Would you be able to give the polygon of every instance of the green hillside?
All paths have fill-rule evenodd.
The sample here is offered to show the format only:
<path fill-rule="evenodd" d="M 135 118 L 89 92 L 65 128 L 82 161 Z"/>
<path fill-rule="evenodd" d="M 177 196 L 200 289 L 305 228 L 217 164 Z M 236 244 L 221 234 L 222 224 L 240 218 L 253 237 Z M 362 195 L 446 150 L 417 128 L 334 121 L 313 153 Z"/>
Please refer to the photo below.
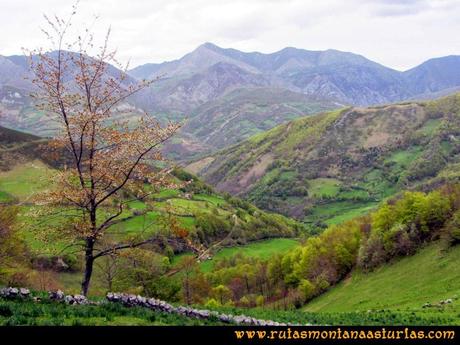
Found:
<path fill-rule="evenodd" d="M 216 253 L 220 257 L 226 257 L 234 254 L 241 248 L 245 255 L 266 258 L 295 245 L 299 242 L 286 238 L 299 236 L 304 229 L 299 223 L 280 215 L 267 213 L 240 199 L 218 193 L 195 177 L 177 168 L 170 177 L 177 183 L 187 182 L 182 188 L 157 190 L 146 199 L 129 201 L 121 217 L 125 219 L 110 229 L 107 239 L 127 242 L 135 239 L 156 238 L 151 250 L 160 255 L 165 263 L 164 270 L 172 269 L 182 255 L 198 255 L 206 252 L 211 259 Z M 37 262 L 45 266 L 47 270 L 58 270 L 54 279 L 60 287 L 78 293 L 81 277 L 80 258 L 64 237 L 48 232 L 49 224 L 66 226 L 66 217 L 72 213 L 67 206 L 49 210 L 40 205 L 35 204 L 34 196 L 53 187 L 53 176 L 58 173 L 57 168 L 45 163 L 33 148 L 47 142 L 42 139 L 18 132 L 5 129 L 0 132 L 3 136 L 0 154 L 4 168 L 0 172 L 0 204 L 18 207 L 15 227 L 20 237 L 24 239 L 31 262 Z M 94 294 L 106 293 L 106 288 L 98 275 L 102 270 L 97 266 L 94 281 Z M 62 259 L 69 267 L 62 271 L 52 264 Z M 208 260 L 202 263 L 211 271 L 213 261 Z M 100 212 L 110 212 L 109 208 Z M 131 194 L 125 197 L 132 199 Z M 67 216 L 59 216 L 60 212 Z"/>
<path fill-rule="evenodd" d="M 428 246 L 413 256 L 400 259 L 393 263 L 387 264 L 369 273 L 354 271 L 344 280 L 336 286 L 308 303 L 303 310 L 309 312 L 342 312 L 390 309 L 395 310 L 421 312 L 437 314 L 447 314 L 458 315 L 460 311 L 460 272 L 458 265 L 460 258 L 460 247 L 454 247 L 444 251 L 438 242 Z M 440 302 L 451 298 L 453 303 L 446 305 L 436 305 Z M 423 308 L 424 303 L 430 303 L 433 307 Z"/>
<path fill-rule="evenodd" d="M 296 236 L 300 227 L 296 222 L 282 216 L 263 212 L 246 202 L 227 196 L 220 195 L 198 180 L 190 184 L 182 190 L 165 190 L 159 191 L 146 200 L 131 201 L 125 214 L 126 221 L 119 224 L 111 230 L 116 238 L 140 235 L 147 236 L 164 231 L 169 227 L 168 222 L 174 221 L 187 232 L 190 239 L 198 244 L 202 244 L 206 247 L 224 239 L 223 245 L 243 244 L 250 241 L 273 237 L 289 237 Z M 52 187 L 52 176 L 56 171 L 38 159 L 14 166 L 10 170 L 0 172 L 0 198 L 22 204 L 20 215 L 25 226 L 22 231 L 30 241 L 31 248 L 45 252 L 43 245 L 33 233 L 37 230 L 36 219 L 30 219 L 29 214 L 41 208 L 33 205 L 32 199 L 35 194 Z M 178 181 L 192 179 L 191 175 L 178 172 Z M 46 222 L 39 222 L 42 226 L 46 226 Z M 60 248 L 59 243 L 53 243 Z"/>
<path fill-rule="evenodd" d="M 9 170 L 0 172 L 0 190 L 15 198 L 19 201 L 26 201 L 34 194 L 48 187 L 54 170 L 38 159 L 37 159 L 32 161 L 26 162 L 23 164 L 16 165 Z"/>
<path fill-rule="evenodd" d="M 210 272 L 214 267 L 215 262 L 224 259 L 232 258 L 236 255 L 241 255 L 264 260 L 268 260 L 273 256 L 286 253 L 299 245 L 297 240 L 289 238 L 276 238 L 274 239 L 270 239 L 254 242 L 244 245 L 223 248 L 217 251 L 211 260 L 207 260 L 200 263 L 200 269 L 204 272 Z M 182 259 L 184 255 L 192 255 L 190 254 L 184 254 L 182 255 L 177 255 L 174 259 L 173 264 L 178 262 Z"/>
<path fill-rule="evenodd" d="M 365 108 L 350 108 L 299 119 L 252 137 L 245 142 L 193 163 L 188 167 L 218 189 L 242 196 L 264 209 L 277 211 L 318 226 L 337 223 L 369 211 L 380 201 L 400 190 L 428 184 L 437 184 L 448 179 L 455 179 L 459 177 L 460 147 L 460 93 L 437 101 L 407 103 Z"/>

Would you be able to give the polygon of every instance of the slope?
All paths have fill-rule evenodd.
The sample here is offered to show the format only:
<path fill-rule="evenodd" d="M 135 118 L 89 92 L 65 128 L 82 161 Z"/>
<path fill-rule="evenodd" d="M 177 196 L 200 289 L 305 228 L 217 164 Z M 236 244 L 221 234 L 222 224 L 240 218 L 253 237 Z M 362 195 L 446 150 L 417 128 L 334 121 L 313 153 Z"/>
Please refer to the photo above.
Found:
<path fill-rule="evenodd" d="M 234 49 L 225 49 L 210 43 L 205 43 L 179 59 L 158 64 L 147 64 L 128 71 L 133 76 L 126 79 L 126 85 L 138 79 L 161 77 L 151 87 L 131 97 L 117 109 L 119 118 L 131 120 L 139 118 L 146 111 L 162 121 L 175 120 L 188 122 L 174 144 L 165 148 L 171 158 L 182 161 L 191 159 L 241 141 L 247 137 L 301 116 L 346 105 L 366 106 L 410 99 L 430 99 L 436 96 L 450 94 L 460 87 L 460 77 L 458 73 L 460 62 L 459 56 L 449 56 L 430 60 L 406 72 L 400 72 L 374 62 L 360 55 L 331 49 L 323 51 L 312 51 L 290 47 L 268 54 L 257 52 L 244 52 Z M 24 77 L 28 75 L 26 58 L 22 56 L 0 57 L 0 112 L 4 113 L 2 124 L 15 129 L 45 136 L 51 135 L 57 130 L 57 126 L 48 115 L 35 110 L 28 93 L 34 88 Z M 109 66 L 106 77 L 112 77 L 121 73 L 113 66 Z"/>
<path fill-rule="evenodd" d="M 18 55 L 14 56 L 0 56 L 0 102 L 1 124 L 7 127 L 41 136 L 49 136 L 55 133 L 59 129 L 59 125 L 50 114 L 45 113 L 36 109 L 31 93 L 37 92 L 36 84 L 35 86 L 32 81 L 34 79 L 29 64 L 29 57 L 24 55 Z M 79 68 L 75 62 L 79 60 L 75 52 L 67 51 L 62 51 L 62 57 L 67 63 L 64 83 L 71 89 L 76 88 L 72 80 L 78 73 Z M 115 109 L 119 118 L 130 120 L 140 118 L 138 117 L 144 113 L 130 100 L 120 103 Z M 107 62 L 103 77 L 104 80 L 116 78 L 123 74 L 122 70 Z M 121 84 L 121 87 L 127 88 L 134 83 L 137 79 L 125 74 L 125 77 Z M 57 58 L 57 50 L 46 53 L 47 57 Z M 91 63 L 95 61 L 92 57 L 85 56 L 86 63 Z M 36 60 L 37 56 L 34 55 L 31 59 Z"/>
<path fill-rule="evenodd" d="M 299 119 L 252 137 L 244 142 L 192 164 L 189 168 L 222 191 L 245 197 L 262 208 L 277 211 L 317 225 L 322 222 L 337 223 L 368 210 L 379 201 L 401 189 L 416 187 L 421 184 L 434 183 L 450 178 L 458 178 L 458 165 L 460 161 L 460 94 L 429 102 L 416 102 L 366 108 L 350 108 Z"/>
<path fill-rule="evenodd" d="M 189 181 L 184 187 L 178 190 L 167 189 L 155 191 L 148 199 L 130 201 L 122 216 L 125 220 L 113 228 L 110 236 L 114 238 L 138 236 L 156 236 L 173 239 L 166 251 L 178 252 L 187 251 L 200 251 L 212 246 L 214 251 L 219 249 L 220 245 L 229 246 L 274 237 L 295 237 L 301 229 L 299 224 L 282 216 L 263 212 L 252 205 L 229 195 L 221 195 L 195 177 L 177 168 L 171 177 L 179 183 Z M 16 204 L 20 206 L 20 222 L 21 231 L 27 239 L 31 250 L 37 255 L 50 255 L 58 249 L 63 248 L 64 244 L 58 241 L 51 245 L 45 245 L 36 234 L 42 227 L 46 227 L 49 221 L 56 221 L 56 216 L 51 216 L 49 220 L 45 217 L 38 222 L 31 215 L 41 207 L 34 204 L 33 197 L 36 193 L 53 188 L 52 178 L 59 168 L 58 161 L 50 165 L 44 150 L 39 144 L 45 144 L 46 140 L 34 136 L 3 128 L 0 128 L 0 155 L 3 171 L 0 171 L 0 203 Z M 181 235 L 170 233 L 169 228 L 174 226 L 180 229 Z"/>
<path fill-rule="evenodd" d="M 389 309 L 396 310 L 408 310 L 421 311 L 424 303 L 430 303 L 433 307 L 426 307 L 426 311 L 441 309 L 450 314 L 460 312 L 460 305 L 458 299 L 460 292 L 460 272 L 458 268 L 458 261 L 460 257 L 460 249 L 459 245 L 444 251 L 439 243 L 434 243 L 421 250 L 413 256 L 400 259 L 393 263 L 387 264 L 370 273 L 365 273 L 357 271 L 352 272 L 349 277 L 325 293 L 309 302 L 303 309 L 309 312 L 344 312 Z M 453 303 L 449 305 L 438 305 L 438 302 L 452 299 Z"/>
<path fill-rule="evenodd" d="M 460 85 L 460 77 L 458 73 L 460 62 L 459 56 L 448 56 L 429 60 L 422 64 L 404 72 L 397 71 L 374 62 L 358 54 L 330 49 L 323 51 L 313 51 L 291 47 L 287 47 L 273 53 L 245 52 L 230 48 L 222 48 L 210 43 L 205 43 L 179 59 L 157 64 L 148 64 L 137 67 L 129 71 L 135 78 L 154 78 L 161 75 L 166 76 L 169 85 L 179 84 L 195 75 L 208 74 L 207 70 L 212 71 L 214 65 L 222 63 L 233 67 L 237 73 L 245 72 L 263 79 L 273 87 L 281 87 L 288 90 L 327 99 L 335 99 L 342 103 L 365 106 L 405 100 L 417 95 L 442 91 Z M 211 93 L 221 85 L 210 85 L 209 92 Z M 190 103 L 195 100 L 190 98 Z"/>
<path fill-rule="evenodd" d="M 307 114 L 312 114 L 337 107 L 337 103 L 278 88 L 259 87 L 257 88 L 238 88 L 215 100 L 207 102 L 193 110 L 191 118 L 184 127 L 184 131 L 191 134 L 197 139 L 215 149 L 219 149 L 239 142 L 253 135 L 272 128 L 280 124 Z"/>
<path fill-rule="evenodd" d="M 37 136 L 21 132 L 0 126 L 0 171 L 5 170 L 9 170 L 9 167 L 16 164 L 29 161 L 37 157 L 43 156 L 40 145 L 45 143 L 46 139 L 41 138 Z"/>

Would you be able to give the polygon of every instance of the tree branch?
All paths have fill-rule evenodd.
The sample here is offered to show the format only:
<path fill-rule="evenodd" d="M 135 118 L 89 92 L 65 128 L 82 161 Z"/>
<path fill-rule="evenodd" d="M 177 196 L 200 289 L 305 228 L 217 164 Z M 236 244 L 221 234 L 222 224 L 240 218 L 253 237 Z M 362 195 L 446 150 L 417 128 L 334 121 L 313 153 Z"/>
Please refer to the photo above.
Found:
<path fill-rule="evenodd" d="M 121 250 L 131 248 L 135 248 L 149 243 L 153 243 L 153 242 L 158 239 L 154 237 L 140 242 L 134 243 L 124 244 L 120 244 L 108 249 L 103 250 L 98 253 L 94 255 L 94 259 L 114 253 L 119 250 Z"/>

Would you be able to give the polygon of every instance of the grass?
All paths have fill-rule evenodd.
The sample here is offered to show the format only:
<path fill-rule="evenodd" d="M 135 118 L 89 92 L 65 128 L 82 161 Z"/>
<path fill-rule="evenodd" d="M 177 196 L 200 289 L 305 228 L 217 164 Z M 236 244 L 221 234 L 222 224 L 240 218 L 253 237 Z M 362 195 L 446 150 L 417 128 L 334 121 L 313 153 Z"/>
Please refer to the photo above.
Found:
<path fill-rule="evenodd" d="M 400 166 L 404 167 L 411 163 L 414 160 L 420 155 L 422 151 L 420 146 L 414 146 L 407 150 L 399 150 L 395 152 L 389 157 L 386 160 L 386 162 L 393 162 L 399 165 Z"/>
<path fill-rule="evenodd" d="M 179 195 L 179 191 L 178 190 L 170 189 L 165 189 L 159 192 L 154 195 L 155 198 L 162 198 L 166 199 L 174 197 L 176 197 Z"/>
<path fill-rule="evenodd" d="M 225 248 L 221 249 L 214 255 L 212 260 L 208 260 L 200 263 L 200 269 L 204 272 L 210 272 L 213 268 L 215 262 L 220 259 L 229 258 L 237 254 L 241 254 L 245 256 L 263 259 L 267 259 L 276 254 L 282 254 L 299 245 L 299 242 L 293 239 L 285 238 L 278 238 L 274 239 L 271 239 L 255 242 L 245 245 Z M 177 264 L 183 257 L 192 255 L 189 253 L 184 253 L 174 256 L 172 263 L 173 265 Z"/>
<path fill-rule="evenodd" d="M 0 203 L 5 203 L 9 202 L 13 200 L 12 196 L 10 194 L 3 191 L 0 191 Z"/>
<path fill-rule="evenodd" d="M 460 299 L 460 272 L 458 265 L 460 258 L 460 245 L 445 252 L 441 251 L 440 243 L 434 243 L 421 250 L 416 255 L 402 259 L 392 264 L 388 264 L 371 273 L 353 272 L 350 277 L 346 279 L 332 289 L 313 300 L 304 307 L 305 312 L 340 312 L 378 310 L 386 309 L 418 313 L 449 316 L 456 319 L 456 324 L 460 324 Z M 453 304 L 422 309 L 423 304 L 427 303 L 436 304 L 440 301 L 453 298 Z"/>
<path fill-rule="evenodd" d="M 363 187 L 372 192 L 372 194 L 380 198 L 384 198 L 394 194 L 398 191 L 397 185 L 386 180 L 382 170 L 376 169 L 372 169 L 366 173 L 363 178 Z"/>
<path fill-rule="evenodd" d="M 146 235 L 151 234 L 156 232 L 158 228 L 158 220 L 160 213 L 151 211 L 143 215 L 136 216 L 112 227 L 109 232 L 114 236 L 119 239 L 121 239 L 127 235 L 139 234 L 142 233 Z"/>
<path fill-rule="evenodd" d="M 204 201 L 208 202 L 214 205 L 215 206 L 219 207 L 227 203 L 222 197 L 214 195 L 198 194 L 197 194 L 193 196 L 193 200 Z"/>
<path fill-rule="evenodd" d="M 27 163 L 15 166 L 11 170 L 4 172 L 0 172 L 0 191 L 15 197 L 21 201 L 25 201 L 35 193 L 48 188 L 50 179 L 52 175 L 52 170 L 39 160 L 35 160 Z"/>
<path fill-rule="evenodd" d="M 225 258 L 229 258 L 237 254 L 241 254 L 245 256 L 258 258 L 261 259 L 267 259 L 276 254 L 282 254 L 299 245 L 299 242 L 293 239 L 281 238 L 271 239 L 252 243 L 242 246 L 230 247 L 221 249 L 213 256 L 213 260 L 208 260 L 200 264 L 201 271 L 209 272 L 213 269 L 214 261 Z"/>
<path fill-rule="evenodd" d="M 68 294 L 81 294 L 81 284 L 83 276 L 83 272 L 60 272 L 57 277 L 58 282 L 62 287 L 60 288 Z M 104 282 L 102 278 L 101 268 L 97 263 L 94 268 L 94 273 L 92 278 L 90 292 L 90 296 L 104 296 L 108 291 L 107 286 Z"/>
<path fill-rule="evenodd" d="M 58 303 L 44 300 L 38 304 L 29 300 L 25 301 L 17 300 L 0 300 L 0 325 L 15 326 L 21 325 L 48 326 L 150 326 L 183 325 L 191 326 L 206 325 L 219 325 L 219 321 L 207 320 L 200 320 L 177 315 L 153 311 L 147 308 L 135 307 L 128 308 L 117 304 L 105 302 L 100 305 L 81 305 L 73 306 L 62 303 Z"/>
<path fill-rule="evenodd" d="M 332 197 L 336 196 L 339 192 L 340 188 L 340 181 L 336 179 L 328 178 L 317 178 L 309 181 L 309 186 L 308 190 L 310 195 L 317 197 Z"/>
<path fill-rule="evenodd" d="M 216 310 L 226 313 L 237 315 L 241 314 L 263 319 L 268 319 L 286 323 L 306 324 L 315 325 L 334 325 L 339 326 L 348 325 L 352 326 L 383 325 L 433 325 L 437 326 L 442 325 L 458 325 L 460 322 L 459 314 L 446 312 L 441 310 L 429 311 L 430 310 L 410 311 L 386 310 L 360 311 L 336 312 L 311 312 L 299 310 L 276 310 L 268 308 L 263 308 L 241 309 L 229 307 L 221 307 Z"/>
<path fill-rule="evenodd" d="M 351 205 L 344 207 L 342 212 L 327 219 L 325 222 L 328 225 L 340 224 L 341 223 L 359 216 L 365 215 L 374 209 L 379 203 L 370 203 L 372 202 L 366 203 L 367 202 L 361 203 L 359 202 L 354 204 L 346 201 L 346 205 Z"/>
<path fill-rule="evenodd" d="M 417 131 L 424 135 L 428 136 L 433 134 L 441 125 L 442 124 L 442 120 L 440 119 L 431 119 L 425 122 L 425 124 Z"/>
<path fill-rule="evenodd" d="M 355 217 L 363 215 L 369 212 L 379 204 L 377 202 L 355 201 L 347 200 L 345 201 L 337 201 L 319 205 L 313 208 L 310 214 L 306 216 L 304 220 L 309 223 L 320 220 L 328 225 L 338 224 L 347 220 L 349 220 Z"/>

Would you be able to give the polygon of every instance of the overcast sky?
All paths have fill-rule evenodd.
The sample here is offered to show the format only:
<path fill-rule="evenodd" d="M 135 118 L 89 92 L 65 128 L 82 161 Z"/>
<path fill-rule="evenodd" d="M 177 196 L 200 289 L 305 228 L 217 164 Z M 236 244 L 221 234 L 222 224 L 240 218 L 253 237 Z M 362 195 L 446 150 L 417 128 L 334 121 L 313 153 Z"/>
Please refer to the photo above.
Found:
<path fill-rule="evenodd" d="M 288 46 L 313 50 L 337 49 L 361 54 L 372 60 L 399 70 L 405 70 L 433 57 L 455 54 L 460 56 L 460 0 L 230 0 L 81 0 L 75 26 L 80 27 L 91 23 L 93 14 L 100 17 L 94 29 L 99 36 L 103 35 L 103 28 L 112 25 L 111 45 L 118 48 L 120 61 L 131 60 L 131 67 L 148 62 L 160 62 L 179 58 L 205 42 L 211 42 L 223 47 L 230 47 L 246 51 L 274 52 Z M 68 0 L 0 0 L 0 55 L 9 55 L 21 53 L 21 47 L 33 48 L 44 45 L 44 37 L 40 30 L 44 25 L 43 13 L 50 15 L 56 14 L 65 16 L 71 12 L 71 5 L 75 2 Z"/>

